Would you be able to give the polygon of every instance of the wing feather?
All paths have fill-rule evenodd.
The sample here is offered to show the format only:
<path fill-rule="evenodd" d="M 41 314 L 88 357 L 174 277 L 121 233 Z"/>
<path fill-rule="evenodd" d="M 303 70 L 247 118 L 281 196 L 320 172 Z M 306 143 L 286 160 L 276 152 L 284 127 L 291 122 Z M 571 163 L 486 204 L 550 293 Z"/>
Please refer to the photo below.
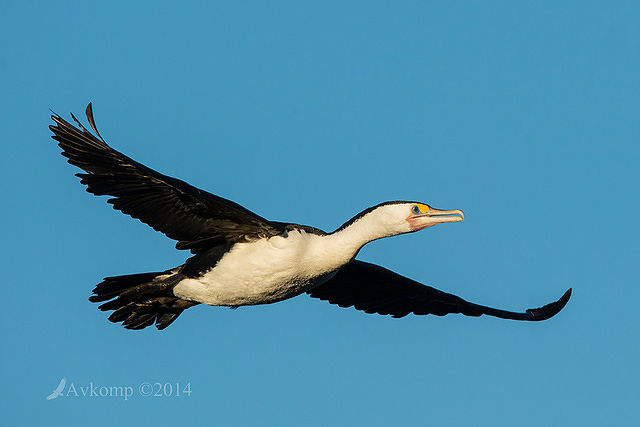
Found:
<path fill-rule="evenodd" d="M 270 222 L 235 203 L 192 186 L 183 181 L 163 175 L 135 161 L 107 145 L 98 132 L 90 103 L 86 111 L 88 121 L 95 134 L 91 133 L 72 115 L 78 127 L 74 126 L 57 115 L 51 115 L 55 125 L 49 126 L 53 133 L 52 138 L 57 141 L 69 163 L 87 172 L 77 174 L 88 191 L 96 195 L 113 196 L 107 201 L 116 209 L 137 219 L 177 241 L 176 248 L 189 249 L 195 254 L 223 242 L 236 242 L 281 234 L 285 230 L 280 223 Z"/>
<path fill-rule="evenodd" d="M 536 321 L 548 319 L 558 313 L 567 303 L 571 294 L 571 288 L 557 301 L 535 309 L 529 309 L 522 313 L 506 311 L 471 303 L 457 296 L 443 292 L 410 279 L 377 265 L 354 260 L 337 272 L 333 278 L 307 292 L 310 296 L 324 300 L 342 307 L 352 307 L 371 314 L 391 315 L 396 318 L 403 317 L 411 313 L 418 315 L 432 314 L 442 316 L 451 313 L 459 313 L 469 316 L 479 316 L 483 314 L 506 319 Z"/>

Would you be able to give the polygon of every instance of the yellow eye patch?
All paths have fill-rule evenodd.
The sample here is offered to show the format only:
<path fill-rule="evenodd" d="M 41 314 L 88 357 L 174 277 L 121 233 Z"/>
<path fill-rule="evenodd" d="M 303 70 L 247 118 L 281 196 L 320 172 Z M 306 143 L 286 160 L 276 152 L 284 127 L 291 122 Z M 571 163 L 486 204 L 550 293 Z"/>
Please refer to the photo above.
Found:
<path fill-rule="evenodd" d="M 411 209 L 413 214 L 417 215 L 426 213 L 430 210 L 430 206 L 420 203 L 416 203 L 418 204 L 413 205 Z"/>

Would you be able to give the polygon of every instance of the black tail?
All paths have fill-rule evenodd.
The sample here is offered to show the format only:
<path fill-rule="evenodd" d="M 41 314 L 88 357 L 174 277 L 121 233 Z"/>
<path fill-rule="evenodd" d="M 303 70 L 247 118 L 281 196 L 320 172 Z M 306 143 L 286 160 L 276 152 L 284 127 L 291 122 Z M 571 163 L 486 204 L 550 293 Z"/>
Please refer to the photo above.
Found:
<path fill-rule="evenodd" d="M 185 276 L 168 271 L 166 272 L 143 273 L 128 275 L 108 277 L 96 286 L 89 300 L 93 302 L 107 302 L 99 306 L 101 311 L 116 310 L 107 318 L 113 323 L 121 322 L 126 329 L 142 329 L 155 323 L 156 328 L 161 330 L 167 327 L 186 309 L 200 303 L 180 299 L 173 294 L 172 289 Z"/>

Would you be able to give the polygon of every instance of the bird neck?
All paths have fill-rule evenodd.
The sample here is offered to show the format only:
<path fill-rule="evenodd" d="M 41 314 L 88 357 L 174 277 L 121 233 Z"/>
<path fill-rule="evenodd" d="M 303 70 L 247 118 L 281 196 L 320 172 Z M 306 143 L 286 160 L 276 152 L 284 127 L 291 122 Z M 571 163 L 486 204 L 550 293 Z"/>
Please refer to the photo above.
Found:
<path fill-rule="evenodd" d="M 382 238 L 399 234 L 389 229 L 389 227 L 376 212 L 371 212 L 355 218 L 344 225 L 337 230 L 325 236 L 327 246 L 331 248 L 341 258 L 347 262 L 354 258 L 362 247 L 369 242 Z"/>

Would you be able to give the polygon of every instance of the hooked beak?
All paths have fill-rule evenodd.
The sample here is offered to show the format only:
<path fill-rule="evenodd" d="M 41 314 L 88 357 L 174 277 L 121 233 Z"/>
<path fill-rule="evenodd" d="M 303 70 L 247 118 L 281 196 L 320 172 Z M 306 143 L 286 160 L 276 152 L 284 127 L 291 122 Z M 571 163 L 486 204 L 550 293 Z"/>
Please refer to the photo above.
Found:
<path fill-rule="evenodd" d="M 406 220 L 410 223 L 411 231 L 416 231 L 442 223 L 456 222 L 464 220 L 464 213 L 460 210 L 439 210 L 431 207 L 426 213 L 416 215 L 412 215 Z"/>

